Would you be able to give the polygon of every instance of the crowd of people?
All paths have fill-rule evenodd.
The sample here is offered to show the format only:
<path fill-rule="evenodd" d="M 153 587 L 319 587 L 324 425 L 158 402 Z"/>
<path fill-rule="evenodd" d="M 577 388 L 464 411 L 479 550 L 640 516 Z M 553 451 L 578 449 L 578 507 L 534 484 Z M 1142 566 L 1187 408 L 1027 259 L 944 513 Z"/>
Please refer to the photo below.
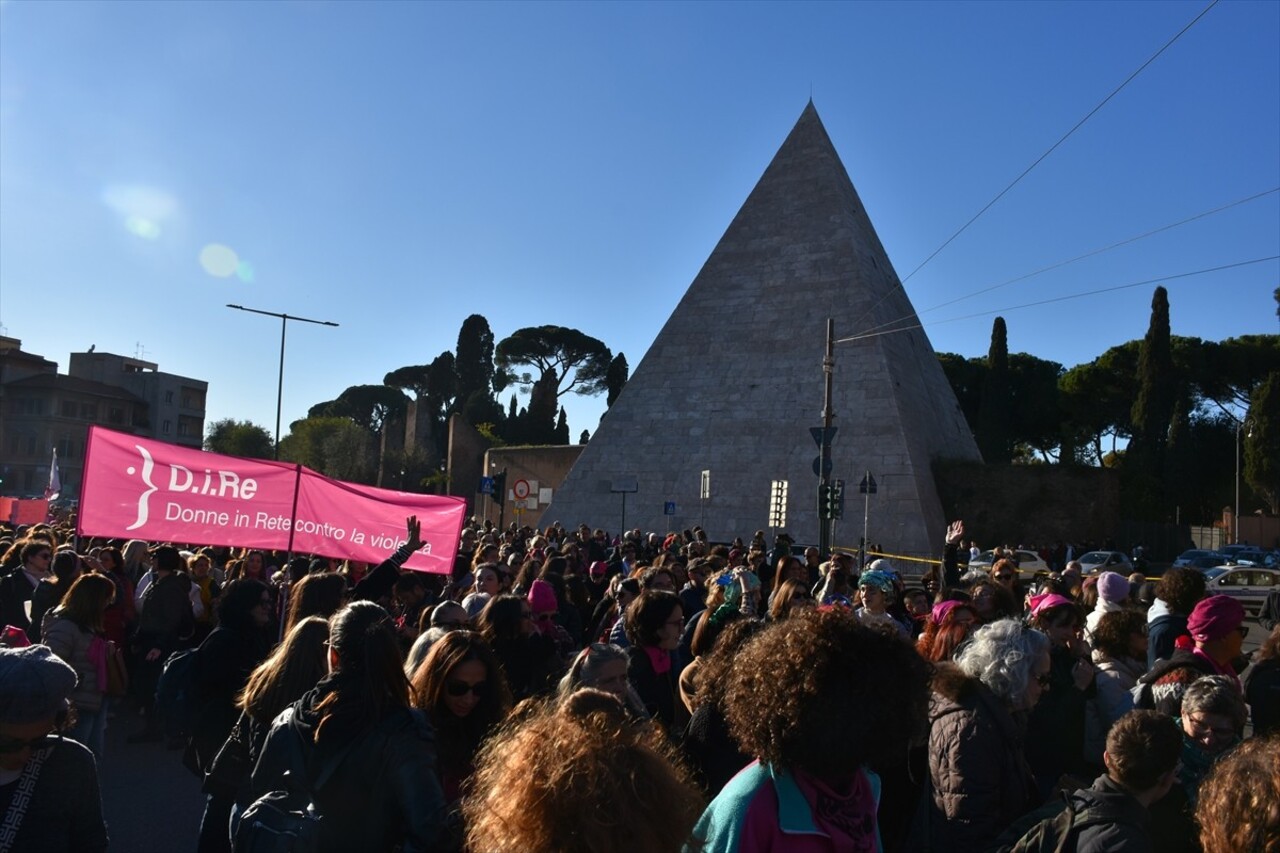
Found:
<path fill-rule="evenodd" d="M 1246 613 L 1235 598 L 1205 595 L 1205 577 L 1194 569 L 1170 568 L 1157 581 L 1107 572 L 1086 578 L 1072 561 L 1044 577 L 1025 578 L 1012 558 L 969 572 L 962 522 L 949 526 L 941 555 L 915 584 L 905 562 L 796 547 L 785 534 L 714 544 L 699 529 L 664 535 L 467 523 L 450 576 L 401 569 L 422 543 L 417 519 L 408 518 L 404 544 L 379 565 L 185 544 L 79 540 L 48 524 L 0 531 L 0 852 L 108 850 L 96 768 L 130 757 L 105 752 L 107 724 L 136 726 L 127 742 L 165 741 L 206 797 L 198 853 L 262 850 L 284 837 L 308 837 L 321 851 L 636 851 L 973 851 L 1035 849 L 1094 851 L 1280 851 L 1280 627 L 1274 626 L 1252 661 L 1242 655 Z"/>

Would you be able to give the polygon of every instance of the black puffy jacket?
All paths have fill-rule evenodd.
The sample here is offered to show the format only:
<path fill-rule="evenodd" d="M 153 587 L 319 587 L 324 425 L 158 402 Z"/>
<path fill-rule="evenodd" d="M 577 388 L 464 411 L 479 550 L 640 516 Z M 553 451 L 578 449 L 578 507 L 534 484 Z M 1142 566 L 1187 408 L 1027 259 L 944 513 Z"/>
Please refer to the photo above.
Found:
<path fill-rule="evenodd" d="M 434 735 L 424 713 L 408 708 L 395 709 L 374 726 L 345 737 L 335 736 L 332 743 L 317 745 L 313 738 L 321 717 L 314 709 L 330 690 L 331 676 L 285 711 L 273 723 L 251 778 L 251 795 L 256 798 L 270 792 L 285 789 L 284 774 L 291 766 L 292 739 L 301 739 L 309 778 L 316 779 L 328 763 L 345 750 L 335 771 L 315 793 L 314 802 L 323 819 L 322 853 L 357 850 L 378 853 L 397 849 L 407 853 L 424 853 L 433 849 L 444 821 L 444 798 L 435 769 Z"/>

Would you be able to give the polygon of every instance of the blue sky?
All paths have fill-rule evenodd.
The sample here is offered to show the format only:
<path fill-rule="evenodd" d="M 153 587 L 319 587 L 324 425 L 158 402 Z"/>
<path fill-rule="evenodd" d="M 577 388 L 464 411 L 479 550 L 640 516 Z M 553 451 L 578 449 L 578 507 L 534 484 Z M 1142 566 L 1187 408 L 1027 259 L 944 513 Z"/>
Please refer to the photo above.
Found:
<path fill-rule="evenodd" d="M 222 307 L 229 302 L 341 323 L 338 329 L 290 324 L 285 383 L 284 424 L 346 388 L 453 348 L 462 319 L 482 312 L 500 338 L 525 325 L 573 325 L 625 353 L 634 368 L 812 96 L 900 276 L 908 273 L 1208 4 L 1201 2 L 778 4 L 45 3 L 0 0 L 0 325 L 65 370 L 70 351 L 144 352 L 164 370 L 209 380 L 208 418 L 237 417 L 274 427 L 279 323 Z M 1062 295 L 1280 255 L 1280 193 L 934 312 L 939 303 L 1280 186 L 1280 2 L 1221 2 L 973 226 L 905 284 L 936 350 L 984 355 L 993 317 L 943 321 Z M 1006 313 L 1011 348 L 1074 366 L 1146 331 L 1153 285 Z M 1272 292 L 1280 281 L 1280 261 L 1169 281 L 1173 333 L 1213 338 L 1278 331 Z M 604 399 L 567 398 L 572 434 L 595 428 Z"/>

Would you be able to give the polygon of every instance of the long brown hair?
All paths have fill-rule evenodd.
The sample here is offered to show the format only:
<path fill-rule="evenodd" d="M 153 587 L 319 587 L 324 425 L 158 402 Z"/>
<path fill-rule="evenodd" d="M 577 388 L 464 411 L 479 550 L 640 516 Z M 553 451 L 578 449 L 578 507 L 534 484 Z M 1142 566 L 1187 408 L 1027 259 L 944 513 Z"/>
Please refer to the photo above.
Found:
<path fill-rule="evenodd" d="M 291 588 L 285 625 L 286 632 L 305 618 L 312 616 L 319 616 L 327 619 L 340 609 L 347 591 L 346 579 L 341 575 L 334 573 L 313 573 L 305 576 Z"/>
<path fill-rule="evenodd" d="M 456 630 L 447 633 L 433 644 L 426 658 L 416 671 L 411 684 L 412 705 L 427 712 L 437 733 L 442 766 L 469 764 L 475 751 L 483 740 L 504 720 L 512 707 L 512 698 L 502 667 L 486 642 L 474 631 Z M 472 661 L 478 662 L 485 667 L 485 688 L 476 706 L 465 718 L 459 719 L 449 712 L 445 702 L 446 690 L 451 676 L 459 666 Z"/>
<path fill-rule="evenodd" d="M 78 626 L 82 631 L 99 632 L 103 631 L 103 611 L 114 599 L 116 591 L 115 583 L 109 578 L 103 575 L 90 573 L 82 575 L 74 581 L 62 597 L 60 605 L 54 611 L 55 616 L 67 619 Z"/>
<path fill-rule="evenodd" d="M 284 640 L 269 657 L 256 667 L 237 699 L 237 706 L 258 722 L 269 723 L 285 708 L 317 684 L 327 671 L 326 644 L 329 638 L 329 622 L 323 618 L 315 616 L 302 619 L 286 635 Z"/>

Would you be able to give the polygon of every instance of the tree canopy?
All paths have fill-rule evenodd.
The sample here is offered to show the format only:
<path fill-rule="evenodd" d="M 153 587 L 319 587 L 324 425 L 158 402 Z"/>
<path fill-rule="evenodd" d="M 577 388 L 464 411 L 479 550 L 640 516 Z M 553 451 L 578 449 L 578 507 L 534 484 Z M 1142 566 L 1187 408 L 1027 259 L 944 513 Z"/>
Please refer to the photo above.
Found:
<path fill-rule="evenodd" d="M 274 444 L 272 436 L 266 429 L 247 420 L 236 420 L 228 417 L 214 422 L 209 425 L 204 442 L 204 450 L 235 456 L 264 459 L 274 459 Z"/>

